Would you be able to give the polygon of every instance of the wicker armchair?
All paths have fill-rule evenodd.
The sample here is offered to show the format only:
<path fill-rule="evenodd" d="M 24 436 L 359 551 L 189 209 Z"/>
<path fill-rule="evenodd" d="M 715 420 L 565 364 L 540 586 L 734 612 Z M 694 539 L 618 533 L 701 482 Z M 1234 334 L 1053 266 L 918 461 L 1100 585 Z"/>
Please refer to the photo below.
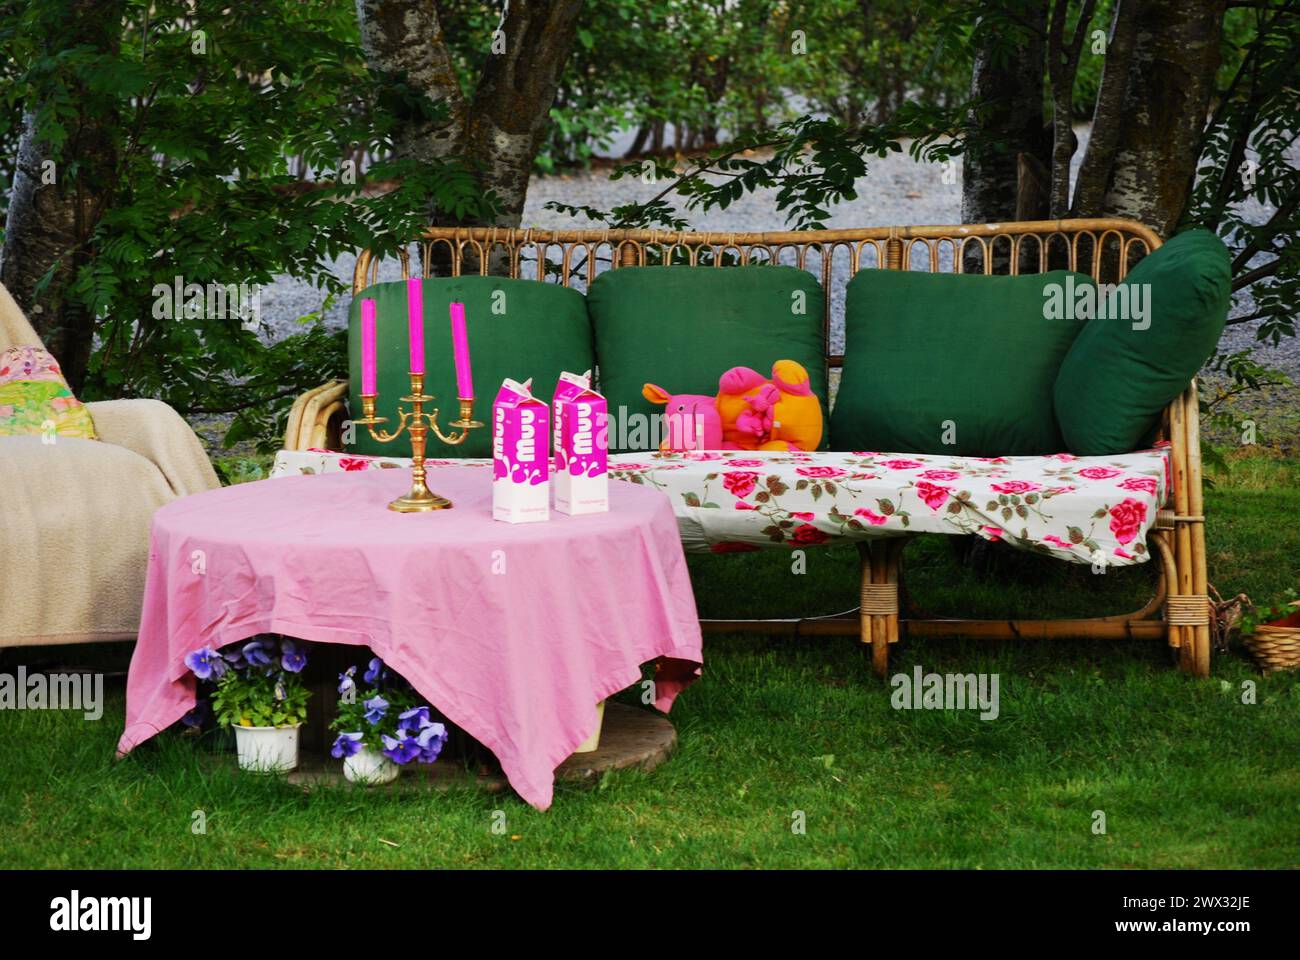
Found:
<path fill-rule="evenodd" d="M 139 624 L 149 549 L 150 524 L 154 511 L 175 498 L 218 488 L 218 479 L 198 438 L 183 418 L 165 403 L 150 399 L 121 399 L 87 403 L 99 439 L 61 438 L 47 445 L 40 436 L 0 436 L 0 648 L 135 639 Z M 0 285 L 0 348 L 40 346 L 42 342 L 6 289 Z"/>

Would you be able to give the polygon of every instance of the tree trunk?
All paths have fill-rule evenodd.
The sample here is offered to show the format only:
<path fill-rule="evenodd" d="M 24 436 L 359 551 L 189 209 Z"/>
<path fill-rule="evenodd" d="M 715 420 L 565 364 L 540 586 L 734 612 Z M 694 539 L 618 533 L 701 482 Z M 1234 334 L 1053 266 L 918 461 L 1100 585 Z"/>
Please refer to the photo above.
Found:
<path fill-rule="evenodd" d="M 502 53 L 490 53 L 470 104 L 466 104 L 442 30 L 435 0 L 357 0 L 366 57 L 375 69 L 403 77 L 416 89 L 449 105 L 451 117 L 443 124 L 411 123 L 403 133 L 397 148 L 402 155 L 431 160 L 459 154 L 476 167 L 481 184 L 496 195 L 500 208 L 488 225 L 518 226 L 521 221 L 528 181 L 558 87 L 560 75 L 573 44 L 582 0 L 513 0 L 501 29 Z M 434 213 L 433 222 L 444 225 L 459 223 L 448 214 Z M 495 35 L 482 38 L 497 50 Z"/>
<path fill-rule="evenodd" d="M 1073 217 L 1099 217 L 1108 188 L 1115 155 L 1124 118 L 1123 112 L 1138 23 L 1144 0 L 1118 0 L 1106 46 L 1102 77 L 1095 105 L 1089 143 L 1079 170 L 1071 210 Z"/>
<path fill-rule="evenodd" d="M 1103 215 L 1133 218 L 1166 237 L 1176 226 L 1191 188 L 1219 58 L 1226 0 L 1148 0 L 1137 16 L 1136 35 L 1123 106 L 1119 116 L 1122 122 L 1102 209 Z"/>
<path fill-rule="evenodd" d="M 639 156 L 644 150 L 651 133 L 649 124 L 641 123 L 630 146 L 624 155 L 624 159 L 629 159 Z"/>
<path fill-rule="evenodd" d="M 1046 33 L 1048 5 L 1046 0 L 1013 0 L 1007 5 L 1018 13 L 1021 24 L 1014 51 L 1005 57 L 998 57 L 993 36 L 977 50 L 972 75 L 972 96 L 983 104 L 968 119 L 969 140 L 963 156 L 962 219 L 968 223 L 1000 222 L 1018 216 L 1020 154 L 1027 154 L 1045 168 L 1050 164 L 1050 136 L 1045 136 L 1042 97 L 1044 78 L 1044 37 Z M 1024 213 L 1046 214 L 1045 196 L 1040 209 L 1020 211 Z"/>
<path fill-rule="evenodd" d="M 1072 159 L 1077 149 L 1077 138 L 1073 131 L 1073 94 L 1080 54 L 1095 7 L 1095 0 L 1083 0 L 1073 36 L 1067 42 L 1065 32 L 1068 3 L 1058 2 L 1051 14 L 1047 49 L 1051 97 L 1053 102 L 1053 131 L 1052 170 L 1049 210 L 1052 219 L 1067 217 L 1070 205 L 1070 179 Z"/>
<path fill-rule="evenodd" d="M 972 74 L 971 94 L 978 104 L 968 119 L 968 138 L 963 157 L 962 196 L 962 220 L 967 223 L 993 223 L 1011 220 L 1035 220 L 1047 217 L 1049 197 L 1048 172 L 1052 146 L 1051 128 L 1044 124 L 1043 95 L 1045 76 L 1044 52 L 1049 0 L 1008 0 L 1003 5 L 1003 15 L 1014 14 L 1014 27 L 999 22 L 977 49 Z M 968 245 L 961 269 L 967 272 L 982 272 L 986 264 L 978 244 Z M 993 272 L 1007 272 L 1009 253 L 1004 243 L 993 246 Z M 1028 243 L 1022 249 L 1021 270 L 1031 270 L 1039 253 Z M 998 35 L 1006 29 L 1015 29 L 1014 49 L 1007 51 L 1004 37 Z"/>
<path fill-rule="evenodd" d="M 532 165 L 542 140 L 561 75 L 575 39 L 577 22 L 584 0 L 512 0 L 504 26 L 506 51 L 488 59 L 469 113 L 465 152 L 470 160 L 483 166 L 482 183 L 496 192 L 501 204 L 495 223 L 511 227 L 520 225 Z"/>
<path fill-rule="evenodd" d="M 436 5 L 432 0 L 356 0 L 363 49 L 370 67 L 380 72 L 404 78 L 415 89 L 448 107 L 449 115 L 444 123 L 410 120 L 402 126 L 395 147 L 397 156 L 429 161 L 438 160 L 458 152 L 461 146 L 467 108 L 450 51 L 446 44 Z"/>
<path fill-rule="evenodd" d="M 105 114 L 95 98 L 90 98 L 91 109 L 66 122 L 70 135 L 57 155 L 38 136 L 34 121 L 41 104 L 27 103 L 7 217 L 4 244 L 0 257 L 0 280 L 24 311 L 59 364 L 74 393 L 84 385 L 95 330 L 95 316 L 67 295 L 67 289 L 92 253 L 86 246 L 100 219 L 116 176 L 117 148 L 113 134 L 117 117 Z M 75 0 L 65 10 L 64 30 L 56 40 L 62 49 L 85 45 L 106 53 L 115 53 L 121 39 L 123 3 L 99 0 Z M 38 283 L 53 266 L 50 282 L 37 294 Z M 82 91 L 73 98 L 85 110 L 89 95 Z"/>

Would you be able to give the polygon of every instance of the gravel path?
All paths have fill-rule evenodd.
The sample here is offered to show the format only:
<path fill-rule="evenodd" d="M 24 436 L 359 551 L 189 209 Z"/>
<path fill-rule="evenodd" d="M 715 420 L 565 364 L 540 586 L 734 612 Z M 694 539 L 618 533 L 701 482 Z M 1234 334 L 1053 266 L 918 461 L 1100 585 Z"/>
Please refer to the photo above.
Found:
<path fill-rule="evenodd" d="M 874 224 L 915 224 L 960 222 L 960 175 L 954 184 L 943 184 L 938 166 L 915 163 L 905 156 L 894 155 L 874 162 L 859 199 L 833 207 L 828 226 L 842 228 Z M 531 184 L 522 225 L 546 229 L 597 227 L 601 225 L 545 208 L 552 200 L 604 209 L 650 199 L 662 189 L 663 184 L 645 184 L 638 177 L 612 181 L 606 168 L 568 175 L 534 178 Z M 322 293 L 308 283 L 284 276 L 262 291 L 262 317 L 269 336 L 276 340 L 298 329 L 297 317 L 321 309 Z M 776 190 L 762 190 L 745 197 L 726 210 L 686 214 L 695 230 L 744 232 L 786 228 L 776 213 Z M 847 277 L 847 265 L 838 264 L 832 275 L 833 315 L 837 315 Z M 332 328 L 346 324 L 347 303 L 341 301 L 326 311 L 326 321 Z M 342 256 L 333 264 L 335 274 L 350 284 L 355 259 L 351 256 Z M 397 278 L 396 261 L 384 263 L 380 277 Z"/>

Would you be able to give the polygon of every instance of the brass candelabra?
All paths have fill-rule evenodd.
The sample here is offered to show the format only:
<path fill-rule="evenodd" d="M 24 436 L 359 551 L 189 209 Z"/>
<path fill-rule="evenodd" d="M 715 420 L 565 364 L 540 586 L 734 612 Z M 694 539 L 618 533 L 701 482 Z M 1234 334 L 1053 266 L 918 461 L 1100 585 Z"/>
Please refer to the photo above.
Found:
<path fill-rule="evenodd" d="M 445 445 L 454 446 L 464 443 L 470 429 L 481 427 L 483 423 L 472 419 L 474 397 L 458 397 L 460 417 L 448 425 L 460 431 L 450 436 L 444 434 L 437 424 L 439 409 L 424 412 L 423 406 L 436 398 L 424 393 L 425 374 L 411 372 L 411 394 L 399 398 L 412 406 L 410 410 L 398 410 L 399 424 L 393 431 L 376 430 L 377 425 L 387 422 L 389 418 L 376 416 L 376 395 L 362 395 L 363 417 L 353 422 L 366 425 L 372 438 L 382 443 L 393 442 L 405 432 L 409 432 L 412 450 L 412 485 L 409 492 L 389 503 L 388 508 L 398 512 L 422 512 L 453 507 L 451 501 L 430 491 L 426 483 L 425 458 L 426 437 L 430 429 Z"/>

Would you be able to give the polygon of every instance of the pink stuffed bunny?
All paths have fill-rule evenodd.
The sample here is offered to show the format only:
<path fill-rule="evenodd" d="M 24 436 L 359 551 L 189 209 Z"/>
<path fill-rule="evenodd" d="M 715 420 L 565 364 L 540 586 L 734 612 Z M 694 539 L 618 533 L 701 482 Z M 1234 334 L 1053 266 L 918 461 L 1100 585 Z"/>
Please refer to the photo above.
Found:
<path fill-rule="evenodd" d="M 652 403 L 666 405 L 666 437 L 659 447 L 663 451 L 711 450 L 815 450 L 820 442 L 822 430 L 822 415 L 819 401 L 813 393 L 806 370 L 794 360 L 780 360 L 774 363 L 771 380 L 748 367 L 733 367 L 721 376 L 717 397 L 687 394 L 672 395 L 662 388 L 647 382 L 643 387 L 643 396 Z"/>
<path fill-rule="evenodd" d="M 723 448 L 721 419 L 716 406 L 715 397 L 689 394 L 672 395 L 657 385 L 648 383 L 643 386 L 643 396 L 652 403 L 666 405 L 666 434 L 660 445 L 660 451 L 715 450 Z"/>

